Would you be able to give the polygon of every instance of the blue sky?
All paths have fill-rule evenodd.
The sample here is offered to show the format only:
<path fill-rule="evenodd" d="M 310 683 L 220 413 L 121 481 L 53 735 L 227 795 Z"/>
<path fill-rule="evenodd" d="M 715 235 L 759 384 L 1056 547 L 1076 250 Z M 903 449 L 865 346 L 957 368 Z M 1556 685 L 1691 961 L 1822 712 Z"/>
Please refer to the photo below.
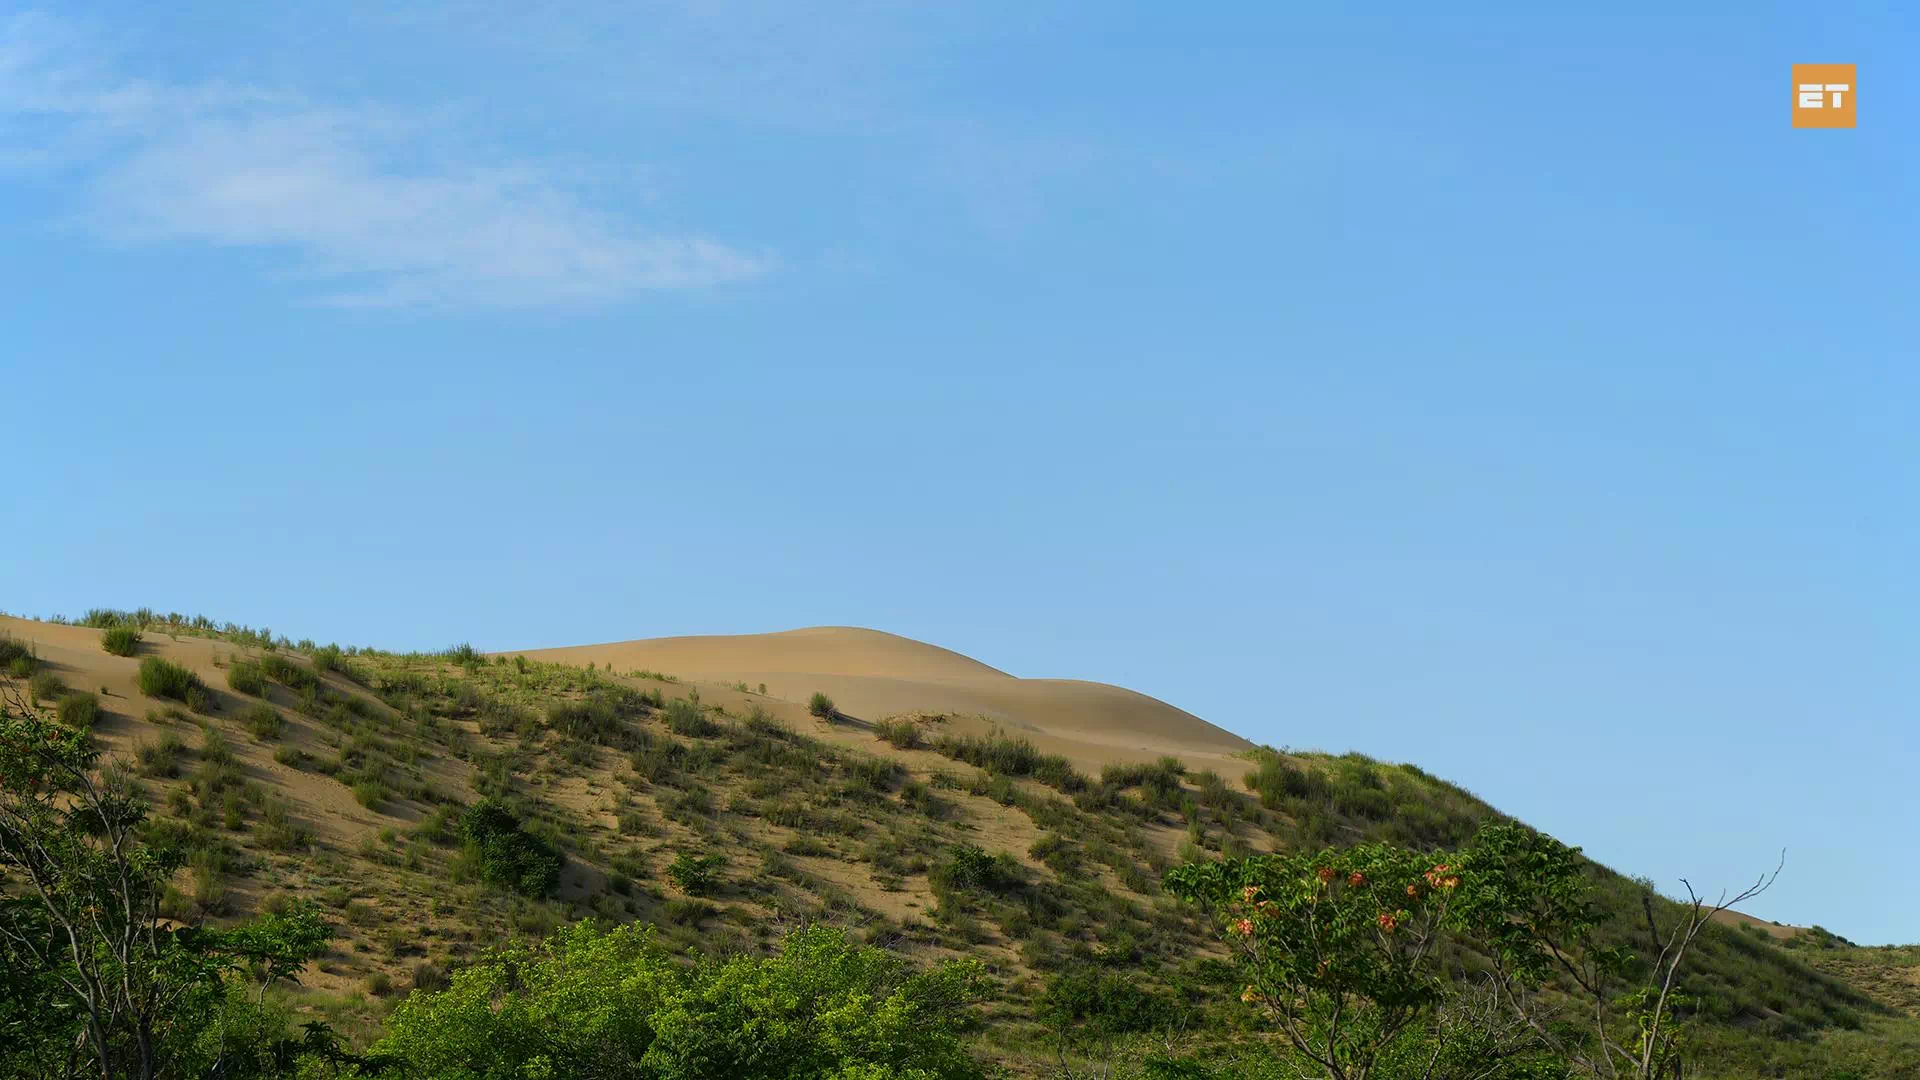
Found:
<path fill-rule="evenodd" d="M 1356 14 L 1324 5 L 908 4 L 513 4 L 478 1 L 418 5 L 86 4 L 0 9 L 0 361 L 8 454 L 0 608 L 32 615 L 144 603 L 381 647 L 511 647 L 852 623 L 937 641 L 1019 674 L 1110 680 L 1157 695 L 1257 740 L 1413 761 L 1662 888 L 1743 883 L 1787 848 L 1787 873 L 1752 910 L 1872 942 L 1917 940 L 1911 837 L 1920 549 L 1916 22 L 1890 5 L 1499 6 Z M 1790 64 L 1860 64 L 1858 130 L 1790 129 Z"/>

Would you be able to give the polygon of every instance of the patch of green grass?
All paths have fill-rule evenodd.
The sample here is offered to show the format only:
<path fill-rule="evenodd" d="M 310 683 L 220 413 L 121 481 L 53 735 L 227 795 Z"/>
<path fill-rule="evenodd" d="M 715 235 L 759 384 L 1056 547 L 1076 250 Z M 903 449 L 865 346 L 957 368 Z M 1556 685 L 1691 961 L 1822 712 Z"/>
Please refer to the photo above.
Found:
<path fill-rule="evenodd" d="M 32 700 L 38 702 L 55 702 L 67 691 L 66 684 L 54 671 L 42 670 L 34 673 L 29 680 L 29 692 Z"/>
<path fill-rule="evenodd" d="M 837 714 L 837 709 L 831 697 L 822 692 L 816 691 L 811 696 L 808 703 L 808 710 L 810 714 L 818 718 L 832 720 Z"/>
<path fill-rule="evenodd" d="M 286 726 L 286 721 L 279 711 L 269 704 L 261 702 L 248 706 L 241 714 L 240 719 L 254 738 L 263 741 L 276 740 L 283 736 Z"/>
<path fill-rule="evenodd" d="M 99 719 L 100 711 L 98 699 L 94 693 L 83 691 L 74 691 L 65 694 L 58 699 L 55 711 L 58 722 L 69 727 L 82 730 L 90 730 Z"/>
<path fill-rule="evenodd" d="M 147 696 L 181 701 L 196 711 L 206 711 L 212 702 L 203 683 L 198 675 L 183 666 L 156 656 L 142 658 L 137 675 L 137 684 L 140 691 Z"/>
<path fill-rule="evenodd" d="M 37 659 L 30 645 L 17 641 L 8 634 L 0 632 L 0 670 L 4 670 L 9 676 L 16 678 L 26 678 L 32 675 L 37 665 Z"/>
<path fill-rule="evenodd" d="M 1064 793 L 1073 794 L 1087 790 L 1090 786 L 1089 778 L 1075 770 L 1065 756 L 1043 754 L 1026 739 L 993 734 L 984 737 L 943 735 L 931 744 L 937 752 L 1002 776 L 1030 776 Z"/>
<path fill-rule="evenodd" d="M 171 778 L 180 775 L 182 763 L 189 751 L 184 741 L 179 734 L 170 731 L 162 733 L 156 741 L 138 743 L 135 748 L 136 766 L 141 775 L 151 778 Z"/>
<path fill-rule="evenodd" d="M 266 694 L 267 681 L 260 664 L 251 661 L 235 660 L 227 667 L 226 678 L 229 687 L 238 692 L 258 697 Z"/>
<path fill-rule="evenodd" d="M 130 657 L 134 655 L 142 639 L 141 633 L 134 626 L 122 625 L 106 629 L 101 637 L 102 648 L 109 654 L 124 657 Z"/>
<path fill-rule="evenodd" d="M 906 750 L 917 749 L 925 745 L 925 741 L 918 725 L 908 718 L 881 720 L 875 726 L 876 737 L 887 742 L 897 748 Z"/>
<path fill-rule="evenodd" d="M 319 680 L 313 670 L 286 657 L 273 653 L 267 653 L 259 661 L 259 667 L 265 677 L 282 684 L 296 691 L 316 690 Z"/>
<path fill-rule="evenodd" d="M 366 779 L 354 783 L 351 789 L 356 802 L 368 809 L 376 809 L 390 797 L 390 793 L 385 784 L 376 779 Z"/>
<path fill-rule="evenodd" d="M 719 735 L 722 729 L 695 703 L 686 699 L 676 699 L 667 704 L 664 710 L 664 717 L 669 730 L 678 735 L 693 738 L 710 738 Z"/>

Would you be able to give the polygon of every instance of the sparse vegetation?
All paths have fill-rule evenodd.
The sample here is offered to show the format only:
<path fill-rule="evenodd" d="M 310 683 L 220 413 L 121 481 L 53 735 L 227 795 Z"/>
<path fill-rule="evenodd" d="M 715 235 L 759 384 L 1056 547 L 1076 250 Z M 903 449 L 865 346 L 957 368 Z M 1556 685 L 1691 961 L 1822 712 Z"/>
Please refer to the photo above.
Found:
<path fill-rule="evenodd" d="M 908 750 L 917 749 L 926 744 L 920 729 L 910 718 L 881 720 L 875 726 L 876 737 L 899 749 Z"/>
<path fill-rule="evenodd" d="M 137 685 L 143 695 L 180 701 L 196 712 L 206 711 L 210 703 L 205 686 L 197 675 L 185 667 L 156 656 L 149 656 L 142 659 L 137 672 Z"/>
<path fill-rule="evenodd" d="M 281 738 L 286 728 L 286 722 L 283 716 L 272 706 L 263 702 L 248 706 L 240 715 L 240 720 L 255 739 L 263 741 L 271 741 Z"/>
<path fill-rule="evenodd" d="M 837 710 L 832 698 L 822 692 L 816 691 L 811 696 L 808 703 L 808 711 L 810 715 L 821 719 L 832 720 L 837 714 Z"/>
<path fill-rule="evenodd" d="M 264 696 L 266 692 L 267 682 L 260 664 L 251 661 L 235 660 L 227 666 L 226 679 L 229 687 L 237 692 L 253 696 Z"/>
<path fill-rule="evenodd" d="M 101 641 L 103 650 L 110 654 L 123 657 L 130 657 L 134 655 L 142 639 L 142 635 L 136 627 L 122 625 L 103 630 Z"/>
<path fill-rule="evenodd" d="M 717 872 L 723 861 L 718 855 L 695 855 L 682 853 L 668 867 L 666 873 L 683 892 L 690 896 L 703 897 L 712 895 L 718 884 Z"/>
<path fill-rule="evenodd" d="M 84 691 L 73 691 L 60 696 L 56 706 L 56 716 L 61 725 L 80 730 L 90 730 L 99 719 L 100 713 L 98 698 L 92 693 Z"/>
<path fill-rule="evenodd" d="M 1083 1067 L 1089 1055 L 1143 1075 L 1236 1078 L 1251 1018 L 1199 912 L 1163 892 L 1160 876 L 1178 861 L 1242 860 L 1257 850 L 1316 851 L 1330 844 L 1385 843 L 1420 852 L 1458 846 L 1497 815 L 1467 793 L 1414 769 L 1364 758 L 1261 749 L 1246 771 L 1194 769 L 1176 759 L 1110 765 L 1092 777 L 1019 736 L 951 717 L 907 714 L 860 726 L 796 732 L 779 701 L 699 700 L 697 687 L 648 676 L 465 653 L 397 654 L 286 642 L 275 634 L 213 625 L 194 632 L 250 652 L 212 655 L 245 704 L 204 720 L 172 704 L 150 707 L 129 737 L 116 722 L 95 738 L 129 751 L 154 816 L 145 829 L 186 854 L 163 896 L 165 912 L 183 921 L 231 920 L 305 894 L 326 900 L 344 944 L 321 962 L 334 983 L 368 995 L 384 974 L 390 995 L 455 993 L 490 945 L 566 934 L 579 920 L 648 924 L 667 953 L 760 956 L 778 941 L 773 925 L 839 924 L 909 956 L 991 948 L 1003 990 L 972 1050 L 1025 1076 Z M 1838 1048 L 1868 1045 L 1906 1022 L 1815 969 L 1878 954 L 1810 933 L 1788 943 L 1708 926 L 1688 959 L 1690 1037 L 1708 1063 L 1702 1080 L 1779 1074 L 1824 1077 L 1827 1061 L 1873 1060 Z M 1589 866 L 1598 906 L 1619 917 L 1602 928 L 1603 945 L 1632 944 L 1641 894 L 1632 883 Z M 356 1014 L 348 1045 L 363 1052 L 382 1031 L 378 994 L 344 1013 L 297 1007 L 330 1020 Z M 324 800 L 300 799 L 248 738 L 269 741 L 277 765 L 331 777 Z M 1187 1054 L 1161 1055 L 1187 1072 L 1146 1073 L 1143 1044 L 1171 1029 L 1188 1032 Z M 1459 943 L 1447 963 L 1484 971 L 1479 945 Z M 415 934 L 400 911 L 430 912 Z M 61 717 L 65 688 L 46 707 Z M 32 659 L 22 646 L 0 660 Z"/>

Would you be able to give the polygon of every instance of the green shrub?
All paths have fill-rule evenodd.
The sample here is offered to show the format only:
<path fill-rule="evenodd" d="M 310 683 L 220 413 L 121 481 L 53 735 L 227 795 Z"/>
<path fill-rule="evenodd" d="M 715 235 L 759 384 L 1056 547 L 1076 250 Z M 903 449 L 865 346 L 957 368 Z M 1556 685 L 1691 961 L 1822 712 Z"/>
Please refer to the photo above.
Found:
<path fill-rule="evenodd" d="M 374 809 L 386 801 L 390 794 L 385 784 L 376 779 L 366 779 L 354 783 L 351 789 L 356 801 L 365 808 Z"/>
<path fill-rule="evenodd" d="M 259 662 L 260 669 L 266 677 L 297 691 L 313 690 L 318 688 L 318 678 L 311 669 L 278 654 L 269 653 L 262 656 Z"/>
<path fill-rule="evenodd" d="M 329 645 L 312 651 L 310 658 L 314 670 L 319 673 L 341 672 L 346 674 L 346 668 L 343 651 L 336 645 Z"/>
<path fill-rule="evenodd" d="M 909 719 L 881 720 L 875 727 L 875 733 L 877 737 L 900 749 L 917 749 L 925 744 L 919 726 Z"/>
<path fill-rule="evenodd" d="M 226 677 L 229 687 L 235 691 L 253 696 L 265 696 L 267 683 L 261 666 L 256 662 L 236 660 L 228 666 Z"/>
<path fill-rule="evenodd" d="M 1026 739 L 991 735 L 986 737 L 960 736 L 942 736 L 934 742 L 933 749 L 942 754 L 1003 776 L 1030 776 L 1066 794 L 1076 794 L 1091 787 L 1088 778 L 1075 770 L 1064 756 L 1043 754 Z"/>
<path fill-rule="evenodd" d="M 42 670 L 33 674 L 29 681 L 29 692 L 34 701 L 57 701 L 67 688 L 63 680 L 55 672 Z"/>
<path fill-rule="evenodd" d="M 5 670 L 8 675 L 15 678 L 28 678 L 37 666 L 37 660 L 29 645 L 20 643 L 7 634 L 0 632 L 0 669 Z"/>
<path fill-rule="evenodd" d="M 1126 974 L 1089 968 L 1077 968 L 1055 975 L 1049 980 L 1036 1009 L 1037 1018 L 1058 1030 L 1078 1027 L 1105 1036 L 1152 1032 L 1168 1027 L 1174 1018 L 1172 1004 L 1140 986 L 1138 980 Z"/>
<path fill-rule="evenodd" d="M 138 689 L 147 696 L 181 701 L 196 709 L 194 702 L 195 690 L 205 701 L 205 688 L 198 675 L 184 667 L 156 656 L 148 656 L 141 660 L 137 676 Z"/>
<path fill-rule="evenodd" d="M 523 830 L 510 809 L 498 799 L 484 798 L 470 807 L 462 817 L 461 834 L 484 881 L 534 897 L 545 897 L 557 887 L 562 864 L 561 855 L 546 841 Z"/>
<path fill-rule="evenodd" d="M 718 887 L 717 870 L 724 860 L 718 855 L 697 856 L 682 852 L 668 867 L 666 873 L 683 892 L 698 897 L 710 896 Z"/>
<path fill-rule="evenodd" d="M 103 632 L 101 640 L 103 649 L 110 654 L 123 657 L 129 657 L 134 655 L 143 637 L 135 627 L 122 625 L 107 629 Z"/>
<path fill-rule="evenodd" d="M 667 704 L 664 710 L 664 717 L 669 729 L 676 734 L 687 737 L 711 738 L 721 733 L 721 727 L 708 717 L 699 705 L 686 699 L 676 699 Z"/>
<path fill-rule="evenodd" d="M 276 798 L 265 806 L 261 824 L 257 827 L 255 835 L 260 844 L 268 850 L 282 853 L 303 850 L 309 847 L 313 840 L 312 830 L 292 819 L 289 805 L 284 798 Z"/>
<path fill-rule="evenodd" d="M 832 699 L 823 692 L 816 691 L 811 695 L 808 705 L 808 710 L 810 714 L 818 718 L 832 720 L 837 714 L 837 709 Z"/>
<path fill-rule="evenodd" d="M 75 690 L 60 697 L 56 706 L 56 718 L 62 724 L 79 730 L 90 730 L 98 720 L 100 712 L 98 700 L 94 693 Z"/>
<path fill-rule="evenodd" d="M 251 734 L 257 739 L 264 741 L 278 740 L 283 734 L 286 726 L 284 718 L 274 707 L 261 701 L 252 705 L 242 712 L 241 719 Z"/>
<path fill-rule="evenodd" d="M 164 732 L 156 742 L 142 742 L 136 745 L 135 752 L 138 771 L 144 776 L 152 778 L 171 778 L 179 775 L 183 758 L 188 752 L 185 742 L 176 732 Z"/>
<path fill-rule="evenodd" d="M 651 931 L 633 925 L 605 931 L 583 921 L 544 943 L 491 956 L 459 972 L 447 992 L 412 994 L 396 1006 L 377 1051 L 404 1059 L 419 1076 L 562 1076 L 653 1077 L 659 1080 L 836 1078 L 844 1080 L 980 1080 L 987 1074 L 971 1057 L 961 1035 L 974 1023 L 966 1006 L 983 991 L 984 973 L 976 961 L 951 961 L 916 975 L 895 954 L 856 944 L 841 930 L 817 926 L 791 933 L 775 955 L 706 956 L 687 963 L 657 944 Z M 712 911 L 699 902 L 675 901 L 665 911 L 671 920 L 694 926 Z"/>
<path fill-rule="evenodd" d="M 950 845 L 947 861 L 934 869 L 930 880 L 938 889 L 1003 891 L 1020 883 L 1021 877 L 1018 863 L 1007 854 L 990 855 L 980 847 L 968 844 Z"/>

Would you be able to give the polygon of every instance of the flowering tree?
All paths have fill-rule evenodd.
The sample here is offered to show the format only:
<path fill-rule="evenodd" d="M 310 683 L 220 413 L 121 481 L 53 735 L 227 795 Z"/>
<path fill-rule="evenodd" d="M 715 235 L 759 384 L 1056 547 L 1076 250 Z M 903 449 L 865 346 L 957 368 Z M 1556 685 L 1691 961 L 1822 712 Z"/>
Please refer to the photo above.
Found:
<path fill-rule="evenodd" d="M 1447 993 L 1437 954 L 1461 884 L 1457 856 L 1419 854 L 1380 843 L 1315 853 L 1193 863 L 1170 871 L 1166 885 L 1177 895 L 1212 907 L 1249 980 L 1241 999 L 1266 1013 L 1297 1055 L 1315 1064 L 1334 1080 L 1367 1080 L 1385 1060 L 1402 1058 L 1414 1042 L 1428 1047 L 1435 1067 L 1447 1056 L 1438 1019 Z"/>
<path fill-rule="evenodd" d="M 1485 826 L 1465 849 L 1423 854 L 1377 843 L 1301 854 L 1188 864 L 1168 873 L 1169 891 L 1210 906 L 1249 979 L 1241 999 L 1265 1012 L 1297 1056 L 1333 1080 L 1407 1076 L 1428 1080 L 1537 1076 L 1650 1079 L 1681 1075 L 1685 1045 L 1680 976 L 1689 948 L 1714 915 L 1767 889 L 1779 869 L 1738 894 L 1709 903 L 1687 886 L 1688 901 L 1661 921 L 1675 906 L 1643 896 L 1650 951 L 1645 957 L 1601 932 L 1613 915 L 1592 900 L 1592 868 L 1578 850 L 1515 823 Z M 1440 957 L 1470 949 L 1484 978 L 1466 993 L 1459 975 L 1442 969 Z"/>

